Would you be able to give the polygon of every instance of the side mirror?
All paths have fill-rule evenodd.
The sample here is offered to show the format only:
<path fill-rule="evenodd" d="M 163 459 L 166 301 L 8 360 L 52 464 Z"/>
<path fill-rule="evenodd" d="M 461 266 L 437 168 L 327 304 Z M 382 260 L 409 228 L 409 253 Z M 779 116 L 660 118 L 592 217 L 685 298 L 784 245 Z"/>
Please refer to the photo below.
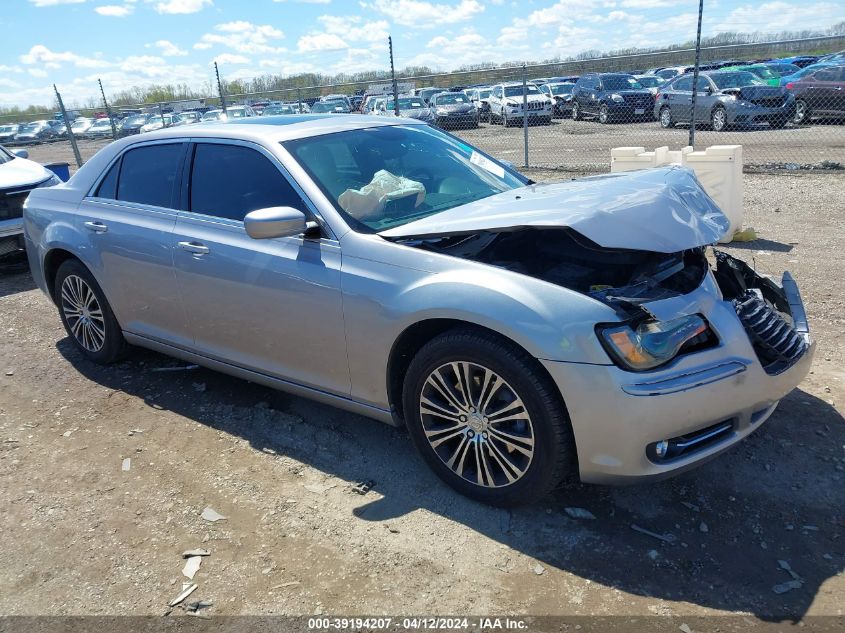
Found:
<path fill-rule="evenodd" d="M 14 150 L 13 153 L 16 156 L 23 159 L 28 159 L 29 157 L 28 151 L 24 149 L 20 149 L 18 150 Z"/>
<path fill-rule="evenodd" d="M 244 223 L 247 234 L 254 239 L 266 239 L 300 235 L 308 229 L 304 213 L 291 207 L 270 207 L 252 211 L 245 216 Z"/>

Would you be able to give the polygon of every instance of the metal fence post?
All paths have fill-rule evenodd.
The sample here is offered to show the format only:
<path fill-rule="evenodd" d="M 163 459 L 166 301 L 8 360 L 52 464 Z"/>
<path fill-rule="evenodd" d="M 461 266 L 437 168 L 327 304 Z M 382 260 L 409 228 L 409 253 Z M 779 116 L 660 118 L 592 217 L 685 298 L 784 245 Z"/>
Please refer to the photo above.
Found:
<path fill-rule="evenodd" d="M 691 104 L 692 108 L 691 112 L 688 145 L 694 148 L 695 136 L 695 113 L 697 98 L 697 87 L 699 74 L 701 41 L 701 31 L 703 8 L 703 0 L 699 0 L 699 7 L 696 42 L 692 94 Z"/>
<path fill-rule="evenodd" d="M 527 66 L 523 62 L 522 71 L 523 101 L 523 122 L 524 144 L 524 167 L 529 168 L 528 128 L 528 122 L 527 77 Z"/>
<path fill-rule="evenodd" d="M 400 110 L 398 100 L 398 88 L 395 74 L 392 41 L 392 37 L 388 36 L 390 64 L 393 96 L 394 100 L 394 110 L 395 116 L 400 117 Z"/>
<path fill-rule="evenodd" d="M 106 99 L 101 79 L 98 78 L 98 82 L 101 93 L 102 98 L 105 109 L 110 122 L 112 132 L 113 140 L 117 140 L 117 133 L 116 128 L 110 107 Z"/>
<path fill-rule="evenodd" d="M 217 62 L 215 60 L 214 65 L 216 78 L 218 87 L 218 91 L 220 100 L 221 108 L 224 116 L 227 116 L 227 111 L 225 99 L 221 81 L 220 78 Z"/>
<path fill-rule="evenodd" d="M 54 89 L 58 103 L 68 135 L 74 154 L 76 162 L 78 167 L 81 167 L 83 163 L 77 144 L 75 137 L 71 128 L 71 123 L 68 119 L 67 113 L 60 94 L 55 84 L 54 85 Z"/>

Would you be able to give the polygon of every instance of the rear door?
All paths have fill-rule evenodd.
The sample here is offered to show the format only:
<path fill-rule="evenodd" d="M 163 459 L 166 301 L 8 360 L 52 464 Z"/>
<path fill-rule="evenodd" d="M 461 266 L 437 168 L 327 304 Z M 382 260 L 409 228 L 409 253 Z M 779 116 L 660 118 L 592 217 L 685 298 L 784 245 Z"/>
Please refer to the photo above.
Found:
<path fill-rule="evenodd" d="M 692 75 L 684 76 L 674 82 L 672 89 L 667 93 L 667 97 L 674 121 L 690 121 L 692 113 Z"/>
<path fill-rule="evenodd" d="M 86 240 L 85 247 L 86 263 L 92 268 L 110 303 L 121 326 L 125 331 L 156 340 L 179 345 L 190 341 L 181 300 L 173 270 L 172 236 L 178 213 L 177 204 L 182 166 L 188 143 L 165 140 L 132 147 L 123 153 L 109 168 L 80 205 L 76 221 Z"/>
<path fill-rule="evenodd" d="M 715 85 L 711 85 L 711 81 L 706 76 L 699 76 L 696 86 L 696 98 L 695 113 L 696 121 L 706 123 L 710 121 L 712 109 L 717 99 L 715 95 Z M 689 96 L 691 101 L 692 95 Z M 690 102 L 690 109 L 692 105 Z"/>
<path fill-rule="evenodd" d="M 176 273 L 193 336 L 193 346 L 200 354 L 251 370 L 340 394 L 349 394 L 349 378 L 340 287 L 341 250 L 336 239 L 327 234 L 256 240 L 247 235 L 242 218 L 250 211 L 273 206 L 292 206 L 314 218 L 315 211 L 275 157 L 259 144 L 218 139 L 195 139 L 183 194 L 183 205 L 173 239 Z"/>

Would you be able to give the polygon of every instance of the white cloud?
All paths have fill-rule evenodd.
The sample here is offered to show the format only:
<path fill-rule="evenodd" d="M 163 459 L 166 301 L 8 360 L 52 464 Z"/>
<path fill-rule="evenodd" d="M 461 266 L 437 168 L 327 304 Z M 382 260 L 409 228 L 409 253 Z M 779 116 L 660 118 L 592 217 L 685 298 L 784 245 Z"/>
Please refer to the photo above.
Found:
<path fill-rule="evenodd" d="M 161 56 L 166 57 L 184 56 L 188 55 L 188 52 L 180 48 L 175 44 L 167 40 L 159 40 L 154 43 L 145 45 L 147 48 L 154 47 L 158 48 Z"/>
<path fill-rule="evenodd" d="M 804 3 L 791 3 L 780 1 L 773 1 L 760 4 L 750 4 L 738 7 L 732 11 L 722 20 L 706 19 L 707 12 L 704 13 L 709 32 L 733 31 L 746 32 L 763 31 L 774 32 L 782 30 L 799 30 L 807 28 L 817 28 L 821 25 L 831 25 L 845 20 L 845 7 L 842 3 L 820 2 L 810 4 Z"/>
<path fill-rule="evenodd" d="M 102 16 L 117 17 L 124 17 L 130 14 L 135 9 L 130 5 L 103 5 L 95 8 L 95 12 Z"/>
<path fill-rule="evenodd" d="M 677 0 L 622 0 L 620 6 L 624 8 L 639 9 L 649 9 L 658 8 L 673 7 L 678 5 Z"/>
<path fill-rule="evenodd" d="M 430 28 L 440 24 L 450 24 L 466 20 L 484 11 L 485 7 L 477 0 L 461 0 L 455 4 L 434 3 L 421 0 L 374 0 L 370 2 L 362 2 L 362 8 L 376 11 L 385 15 L 398 25 L 411 26 L 419 28 Z"/>
<path fill-rule="evenodd" d="M 329 4 L 332 0 L 292 0 L 295 2 L 302 4 Z M 279 3 L 283 3 L 289 0 L 273 0 L 274 2 Z"/>
<path fill-rule="evenodd" d="M 44 78 L 48 76 L 48 73 L 42 69 L 38 68 L 31 68 L 26 71 L 32 76 L 38 78 Z"/>
<path fill-rule="evenodd" d="M 32 47 L 28 53 L 20 56 L 19 58 L 22 63 L 26 65 L 42 64 L 48 68 L 57 68 L 66 63 L 70 63 L 78 67 L 89 68 L 100 68 L 114 65 L 102 59 L 85 57 L 72 52 L 56 52 L 52 51 L 43 45 L 39 44 Z"/>
<path fill-rule="evenodd" d="M 47 7 L 68 4 L 80 4 L 85 2 L 87 0 L 30 0 L 28 1 L 36 7 Z"/>
<path fill-rule="evenodd" d="M 389 24 L 386 20 L 381 20 L 366 22 L 359 16 L 344 16 L 322 15 L 317 20 L 323 25 L 325 32 L 341 36 L 348 41 L 357 41 L 370 42 L 387 41 Z"/>
<path fill-rule="evenodd" d="M 274 41 L 284 38 L 284 32 L 270 25 L 256 25 L 246 21 L 235 21 L 221 24 L 215 26 L 216 33 L 207 33 L 201 36 L 200 40 L 194 45 L 195 49 L 201 50 L 208 49 L 215 45 L 225 46 L 239 53 L 248 54 L 260 54 L 264 53 L 275 54 L 284 52 L 284 48 L 272 45 Z"/>
<path fill-rule="evenodd" d="M 230 53 L 224 53 L 215 57 L 213 61 L 220 65 L 232 64 L 230 65 L 248 64 L 250 63 L 250 59 L 244 56 Z"/>
<path fill-rule="evenodd" d="M 213 0 L 167 0 L 162 2 L 157 2 L 154 9 L 161 14 L 190 14 L 198 12 L 208 6 L 213 6 Z"/>
<path fill-rule="evenodd" d="M 7 87 L 5 88 L 15 89 L 20 87 L 19 83 L 4 77 L 0 77 L 0 87 Z"/>
<path fill-rule="evenodd" d="M 348 44 L 336 34 L 326 33 L 317 33 L 313 34 L 307 34 L 298 39 L 297 50 L 301 52 L 332 51 L 341 50 L 348 48 Z"/>

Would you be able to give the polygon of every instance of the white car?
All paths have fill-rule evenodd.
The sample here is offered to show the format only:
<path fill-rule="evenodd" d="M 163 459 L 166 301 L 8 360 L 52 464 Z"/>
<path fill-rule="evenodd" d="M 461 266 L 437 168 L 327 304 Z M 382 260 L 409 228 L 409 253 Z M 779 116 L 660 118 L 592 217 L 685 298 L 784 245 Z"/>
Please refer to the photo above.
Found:
<path fill-rule="evenodd" d="M 28 152 L 24 150 L 10 151 L 0 145 L 0 195 L 3 199 L 3 204 L 0 208 L 0 257 L 24 248 L 24 242 L 22 218 L 24 203 L 32 189 L 60 184 L 61 179 L 38 163 L 28 160 Z"/>
<path fill-rule="evenodd" d="M 205 113 L 202 118 L 202 122 L 213 121 L 226 121 L 232 119 L 246 118 L 256 116 L 255 111 L 249 106 L 227 106 L 225 114 L 222 109 L 211 110 Z"/>
<path fill-rule="evenodd" d="M 165 114 L 163 115 L 156 115 L 151 118 L 147 124 L 143 125 L 140 129 L 141 134 L 157 130 L 174 125 L 176 115 L 170 114 Z"/>
<path fill-rule="evenodd" d="M 551 124 L 553 103 L 549 97 L 540 91 L 536 85 L 530 84 L 524 85 L 520 82 L 499 84 L 494 86 L 488 99 L 490 106 L 490 123 L 500 122 L 505 128 L 515 122 L 522 122 L 524 116 L 522 104 L 526 103 L 529 122 L 541 122 L 545 124 Z"/>

